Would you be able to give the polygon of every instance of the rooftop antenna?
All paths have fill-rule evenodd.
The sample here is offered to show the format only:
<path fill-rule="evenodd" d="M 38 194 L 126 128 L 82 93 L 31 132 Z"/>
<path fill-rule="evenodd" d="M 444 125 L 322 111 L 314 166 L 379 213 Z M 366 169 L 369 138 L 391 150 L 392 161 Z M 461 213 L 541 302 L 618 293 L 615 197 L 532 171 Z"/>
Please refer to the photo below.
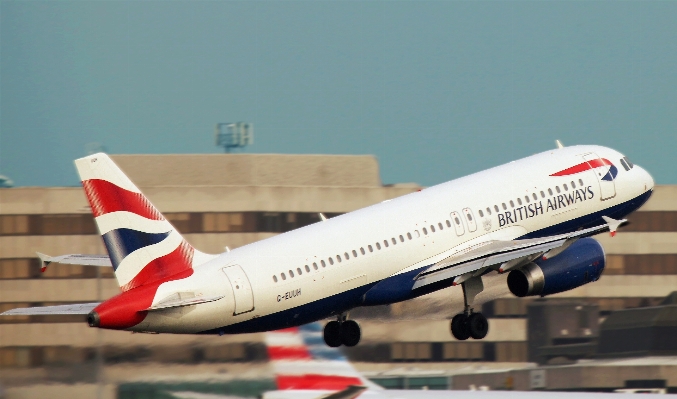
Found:
<path fill-rule="evenodd" d="M 237 122 L 235 123 L 217 123 L 215 129 L 215 138 L 216 146 L 223 147 L 225 153 L 229 153 L 234 149 L 241 149 L 248 145 L 252 145 L 254 140 L 253 131 L 253 126 L 251 123 L 243 122 Z"/>

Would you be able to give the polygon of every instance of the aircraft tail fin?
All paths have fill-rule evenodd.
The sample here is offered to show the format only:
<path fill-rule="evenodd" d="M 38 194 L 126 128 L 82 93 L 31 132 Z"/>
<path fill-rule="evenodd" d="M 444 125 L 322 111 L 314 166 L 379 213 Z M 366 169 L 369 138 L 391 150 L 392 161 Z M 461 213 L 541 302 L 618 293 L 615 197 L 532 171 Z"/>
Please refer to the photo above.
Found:
<path fill-rule="evenodd" d="M 383 389 L 367 379 L 354 368 L 339 349 L 326 346 L 322 337 L 322 326 L 318 323 L 311 323 L 306 325 L 266 333 L 265 339 L 269 357 L 273 366 L 277 386 L 279 390 L 330 390 L 334 391 L 343 390 L 352 386 L 362 386 L 371 389 Z"/>
<path fill-rule="evenodd" d="M 192 273 L 192 268 L 209 260 L 212 256 L 204 254 L 194 249 L 151 203 L 113 161 L 109 156 L 103 153 L 99 153 L 75 160 L 75 164 L 97 225 L 109 255 L 117 280 L 123 292 L 139 286 L 159 281 L 167 281 L 186 277 Z"/>

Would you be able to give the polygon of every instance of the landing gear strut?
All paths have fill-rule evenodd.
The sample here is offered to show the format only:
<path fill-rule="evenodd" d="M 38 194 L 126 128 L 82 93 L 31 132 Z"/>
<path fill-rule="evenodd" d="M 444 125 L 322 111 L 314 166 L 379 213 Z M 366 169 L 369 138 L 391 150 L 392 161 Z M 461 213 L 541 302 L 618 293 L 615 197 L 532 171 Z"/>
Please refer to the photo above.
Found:
<path fill-rule="evenodd" d="M 339 347 L 340 345 L 344 345 L 348 347 L 353 347 L 359 343 L 361 336 L 361 331 L 358 323 L 353 320 L 346 320 L 346 315 L 340 315 L 337 320 L 328 322 L 325 327 L 323 333 L 323 337 L 326 344 L 331 347 Z"/>
<path fill-rule="evenodd" d="M 483 285 L 481 276 L 477 276 L 469 279 L 462 283 L 464 298 L 464 312 L 453 317 L 450 326 L 452 335 L 458 340 L 467 340 L 468 338 L 479 339 L 483 339 L 488 334 L 488 323 L 485 317 L 479 312 L 475 313 L 471 307 L 474 301 L 475 296 L 483 290 Z"/>

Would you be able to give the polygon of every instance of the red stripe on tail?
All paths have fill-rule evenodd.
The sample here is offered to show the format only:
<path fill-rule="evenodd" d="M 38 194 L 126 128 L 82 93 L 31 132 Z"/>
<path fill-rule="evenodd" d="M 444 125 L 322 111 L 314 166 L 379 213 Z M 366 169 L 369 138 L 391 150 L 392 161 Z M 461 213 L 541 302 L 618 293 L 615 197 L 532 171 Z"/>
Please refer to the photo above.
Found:
<path fill-rule="evenodd" d="M 313 374 L 305 374 L 303 375 L 286 375 L 276 376 L 276 381 L 278 389 L 283 390 L 301 389 L 308 390 L 341 390 L 353 385 L 363 385 L 363 383 L 358 377 L 337 376 Z"/>
<path fill-rule="evenodd" d="M 269 360 L 309 360 L 312 358 L 308 350 L 304 347 L 273 346 L 269 346 L 268 349 Z"/>
<path fill-rule="evenodd" d="M 158 281 L 164 282 L 187 277 L 192 274 L 192 262 L 194 250 L 187 242 L 183 241 L 174 251 L 166 255 L 153 260 L 146 265 L 131 281 L 121 288 L 124 292 L 142 285 Z M 173 278 L 180 273 L 183 273 L 181 277 Z"/>
<path fill-rule="evenodd" d="M 105 180 L 98 179 L 84 180 L 82 184 L 94 215 L 96 217 L 109 213 L 119 211 L 127 211 L 152 220 L 165 220 L 160 212 L 140 193 L 131 192 Z"/>

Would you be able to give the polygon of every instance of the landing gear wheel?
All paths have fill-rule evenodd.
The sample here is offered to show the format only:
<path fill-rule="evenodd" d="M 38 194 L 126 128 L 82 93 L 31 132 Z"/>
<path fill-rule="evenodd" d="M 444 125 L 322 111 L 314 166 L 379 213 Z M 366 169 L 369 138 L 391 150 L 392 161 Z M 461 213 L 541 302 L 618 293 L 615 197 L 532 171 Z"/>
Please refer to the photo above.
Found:
<path fill-rule="evenodd" d="M 453 336 L 458 340 L 467 340 L 470 336 L 470 332 L 468 326 L 468 318 L 465 314 L 461 313 L 453 317 L 451 323 L 451 331 Z"/>
<path fill-rule="evenodd" d="M 325 325 L 323 332 L 323 337 L 326 344 L 330 347 L 339 347 L 341 344 L 341 324 L 337 321 L 330 321 Z"/>
<path fill-rule="evenodd" d="M 466 327 L 468 331 L 470 336 L 474 339 L 481 339 L 485 338 L 488 332 L 488 323 L 485 317 L 480 313 L 472 313 L 467 319 Z"/>
<path fill-rule="evenodd" d="M 352 347 L 358 344 L 360 340 L 361 336 L 361 332 L 358 323 L 353 320 L 347 320 L 341 324 L 340 329 L 340 340 L 342 344 L 348 347 Z"/>

